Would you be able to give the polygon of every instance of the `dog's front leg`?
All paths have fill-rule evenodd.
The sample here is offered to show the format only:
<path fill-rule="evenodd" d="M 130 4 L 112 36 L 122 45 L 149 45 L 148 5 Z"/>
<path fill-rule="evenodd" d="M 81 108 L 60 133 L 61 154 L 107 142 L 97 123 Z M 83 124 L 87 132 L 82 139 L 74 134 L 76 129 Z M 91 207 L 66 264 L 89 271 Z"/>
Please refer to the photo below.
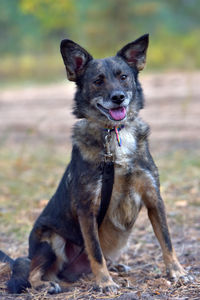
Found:
<path fill-rule="evenodd" d="M 102 175 L 102 170 L 101 166 L 97 164 L 93 161 L 88 161 L 83 157 L 81 152 L 77 146 L 74 146 L 72 153 L 72 161 L 70 165 L 69 172 L 74 176 L 71 183 L 71 188 L 73 195 L 75 205 L 74 210 L 76 213 L 84 242 L 84 245 L 86 250 L 93 274 L 94 274 L 96 281 L 98 287 L 105 292 L 108 291 L 115 292 L 118 286 L 114 283 L 109 273 L 107 268 L 106 263 L 100 244 L 98 232 L 97 218 L 100 205 L 100 191 Z"/>
<path fill-rule="evenodd" d="M 90 211 L 81 210 L 78 215 L 85 246 L 88 256 L 90 262 L 91 268 L 96 280 L 97 288 L 105 292 L 117 292 L 118 285 L 114 283 L 108 271 L 105 259 L 102 252 L 99 240 L 97 223 L 95 215 Z"/>
<path fill-rule="evenodd" d="M 164 262 L 165 262 L 167 274 L 170 279 L 174 281 L 182 280 L 184 282 L 190 281 L 191 277 L 187 275 L 186 271 L 184 269 L 180 264 L 177 258 L 171 242 L 170 234 L 168 228 L 165 210 L 164 203 L 161 197 L 159 192 L 159 188 L 155 186 L 147 180 L 144 181 L 145 185 L 145 189 L 143 189 L 144 193 L 143 196 L 143 200 L 146 206 L 148 211 L 148 215 L 152 225 L 153 229 L 162 249 Z"/>

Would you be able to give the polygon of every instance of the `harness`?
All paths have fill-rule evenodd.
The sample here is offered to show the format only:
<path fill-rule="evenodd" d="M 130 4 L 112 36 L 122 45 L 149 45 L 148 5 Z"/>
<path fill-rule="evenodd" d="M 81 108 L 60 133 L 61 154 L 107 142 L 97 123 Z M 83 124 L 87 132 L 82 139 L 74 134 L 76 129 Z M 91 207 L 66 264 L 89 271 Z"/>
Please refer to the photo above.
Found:
<path fill-rule="evenodd" d="M 114 181 L 114 158 L 110 148 L 111 132 L 115 131 L 116 137 L 118 144 L 119 147 L 121 147 L 121 139 L 119 135 L 120 130 L 125 127 L 124 126 L 123 124 L 122 126 L 118 127 L 117 126 L 111 129 L 108 128 L 104 129 L 106 133 L 104 137 L 105 141 L 104 146 L 104 161 L 101 166 L 102 170 L 102 182 L 101 197 L 101 201 L 99 211 L 97 218 L 98 229 L 100 227 L 103 221 L 110 203 L 110 199 L 111 199 Z M 83 254 L 85 247 L 84 249 L 84 245 L 80 250 L 80 251 L 70 263 L 68 266 L 69 267 Z"/>

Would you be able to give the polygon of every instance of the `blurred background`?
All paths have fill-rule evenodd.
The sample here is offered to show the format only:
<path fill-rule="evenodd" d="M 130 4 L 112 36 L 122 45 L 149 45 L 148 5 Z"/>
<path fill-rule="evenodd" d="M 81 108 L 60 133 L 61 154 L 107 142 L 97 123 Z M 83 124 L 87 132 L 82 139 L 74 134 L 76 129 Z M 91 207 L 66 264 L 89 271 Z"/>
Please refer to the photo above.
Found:
<path fill-rule="evenodd" d="M 72 39 L 89 49 L 96 58 L 113 54 L 126 43 L 149 31 L 151 40 L 150 49 L 148 56 L 148 70 L 197 70 L 200 66 L 200 29 L 199 25 L 200 15 L 200 2 L 196 0 L 175 0 L 171 1 L 161 0 L 112 0 L 108 1 L 104 0 L 99 1 L 87 0 L 61 0 L 57 1 L 51 0 L 0 0 L 0 53 L 1 57 L 0 74 L 1 84 L 20 81 L 28 82 L 30 81 L 37 82 L 53 80 L 58 80 L 63 77 L 63 68 L 59 53 L 59 46 L 61 39 L 66 38 Z"/>
<path fill-rule="evenodd" d="M 1 140 L 19 142 L 31 139 L 40 143 L 47 139 L 66 145 L 66 141 L 70 143 L 70 128 L 74 120 L 71 111 L 74 86 L 66 80 L 65 70 L 59 50 L 60 42 L 63 38 L 69 38 L 82 45 L 96 58 L 113 55 L 127 43 L 148 32 L 150 36 L 150 45 L 148 50 L 147 65 L 145 69 L 141 74 L 141 78 L 145 93 L 148 109 L 142 113 L 152 127 L 152 143 L 156 140 L 162 141 L 162 145 L 158 145 L 160 150 L 167 145 L 169 140 L 173 141 L 175 148 L 179 144 L 186 147 L 199 143 L 198 133 L 200 128 L 199 119 L 199 103 L 198 99 L 200 92 L 199 86 L 200 74 L 200 2 L 196 0 L 175 0 L 171 1 L 161 0 L 143 0 L 139 1 L 131 0 L 83 0 L 33 0 L 0 0 L 0 124 L 1 128 L 0 135 Z"/>
<path fill-rule="evenodd" d="M 0 182 L 0 232 L 0 249 L 15 255 L 26 251 L 27 237 L 35 219 L 54 191 L 70 157 L 71 142 L 70 138 L 72 125 L 75 121 L 71 113 L 73 102 L 74 84 L 67 81 L 59 47 L 62 38 L 69 38 L 80 44 L 96 58 L 112 55 L 127 43 L 146 33 L 150 33 L 150 45 L 148 50 L 147 65 L 140 77 L 146 100 L 146 107 L 140 114 L 151 125 L 150 147 L 161 173 L 161 190 L 167 206 L 170 223 L 177 238 L 176 246 L 183 242 L 187 246 L 181 251 L 188 253 L 187 260 L 188 264 L 195 263 L 199 246 L 200 183 L 200 121 L 200 0 L 103 0 L 99 1 L 95 0 L 0 0 Z"/>

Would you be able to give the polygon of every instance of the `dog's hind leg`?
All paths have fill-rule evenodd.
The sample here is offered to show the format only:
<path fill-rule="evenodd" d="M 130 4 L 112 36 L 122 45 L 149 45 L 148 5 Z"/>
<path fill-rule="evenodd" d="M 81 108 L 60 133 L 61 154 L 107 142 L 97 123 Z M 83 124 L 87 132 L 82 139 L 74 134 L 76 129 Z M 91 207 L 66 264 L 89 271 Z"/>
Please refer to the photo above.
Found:
<path fill-rule="evenodd" d="M 46 242 L 42 242 L 37 245 L 37 249 L 34 255 L 31 260 L 30 273 L 30 281 L 32 286 L 37 289 L 39 288 L 43 288 L 47 289 L 50 294 L 60 293 L 61 289 L 58 283 L 58 279 L 56 275 L 58 271 L 57 266 L 57 258 L 51 246 L 48 242 L 44 241 Z"/>

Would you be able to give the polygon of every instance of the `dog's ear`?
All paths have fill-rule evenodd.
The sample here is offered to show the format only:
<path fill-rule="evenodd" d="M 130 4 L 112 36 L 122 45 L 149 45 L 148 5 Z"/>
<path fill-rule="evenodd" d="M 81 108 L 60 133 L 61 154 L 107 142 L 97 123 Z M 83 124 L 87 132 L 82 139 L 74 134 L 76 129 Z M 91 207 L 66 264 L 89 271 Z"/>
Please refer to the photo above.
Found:
<path fill-rule="evenodd" d="M 128 44 L 121 49 L 117 54 L 117 56 L 119 56 L 123 58 L 131 67 L 136 67 L 138 70 L 139 71 L 143 69 L 145 65 L 146 59 L 146 54 L 148 46 L 149 40 L 149 34 L 145 34 L 136 40 Z"/>
<path fill-rule="evenodd" d="M 91 59 L 92 61 L 92 56 L 84 49 L 80 46 L 72 41 L 67 39 L 65 39 L 61 41 L 60 48 L 61 54 L 66 68 L 67 74 L 68 79 L 71 81 L 76 81 L 77 77 L 81 75 L 84 71 L 87 64 Z"/>

